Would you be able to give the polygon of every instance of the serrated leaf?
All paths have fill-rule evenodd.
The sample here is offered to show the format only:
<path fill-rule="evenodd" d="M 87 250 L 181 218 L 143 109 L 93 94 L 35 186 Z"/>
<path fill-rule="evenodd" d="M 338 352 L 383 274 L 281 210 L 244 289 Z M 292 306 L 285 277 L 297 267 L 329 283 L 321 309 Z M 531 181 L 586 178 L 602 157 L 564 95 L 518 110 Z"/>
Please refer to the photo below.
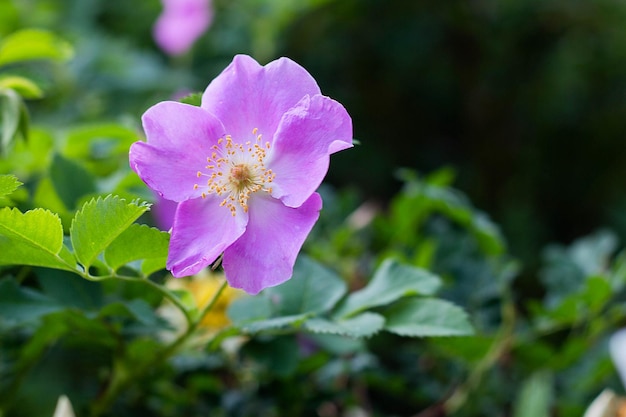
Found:
<path fill-rule="evenodd" d="M 201 105 L 202 97 L 203 92 L 196 92 L 187 95 L 179 99 L 179 102 L 199 107 Z"/>
<path fill-rule="evenodd" d="M 314 333 L 341 335 L 355 338 L 370 337 L 382 330 L 385 323 L 384 317 L 378 314 L 370 312 L 365 312 L 356 316 L 341 320 L 333 321 L 322 318 L 313 318 L 308 320 L 304 323 L 303 328 Z"/>
<path fill-rule="evenodd" d="M 306 256 L 300 256 L 295 264 L 292 278 L 281 285 L 265 289 L 263 296 L 268 297 L 272 300 L 275 306 L 275 316 L 303 314 L 315 314 L 329 311 L 341 298 L 346 293 L 347 287 L 344 281 L 331 271 Z"/>
<path fill-rule="evenodd" d="M 104 256 L 106 263 L 114 270 L 132 261 L 148 259 L 161 259 L 165 268 L 165 260 L 167 256 L 170 235 L 155 228 L 152 228 L 146 225 L 132 224 L 129 228 L 122 232 L 109 246 L 105 251 Z"/>
<path fill-rule="evenodd" d="M 13 175 L 0 175 L 0 197 L 2 197 L 10 194 L 23 184 Z"/>
<path fill-rule="evenodd" d="M 263 320 L 239 324 L 237 327 L 244 333 L 257 333 L 262 331 L 282 329 L 289 327 L 297 327 L 310 316 L 303 314 L 289 316 L 275 317 Z"/>
<path fill-rule="evenodd" d="M 67 249 L 63 245 L 63 231 L 60 219 L 57 215 L 42 209 L 37 209 L 22 213 L 16 208 L 2 208 L 0 212 L 0 264 L 9 265 L 24 265 L 41 266 L 69 270 L 73 270 L 73 264 L 67 254 Z"/>
<path fill-rule="evenodd" d="M 29 99 L 34 99 L 43 97 L 43 92 L 39 86 L 34 82 L 27 78 L 15 75 L 9 75 L 0 77 L 0 88 L 9 88 L 16 91 L 20 95 L 24 98 Z"/>
<path fill-rule="evenodd" d="M 96 257 L 102 252 L 140 216 L 150 207 L 146 204 L 134 202 L 129 203 L 119 197 L 110 195 L 105 198 L 93 199 L 87 203 L 76 213 L 70 228 L 70 235 L 72 246 L 79 261 L 86 269 L 93 264 Z"/>
<path fill-rule="evenodd" d="M 5 38 L 0 44 L 0 66 L 23 61 L 42 59 L 63 60 L 68 59 L 74 54 L 70 44 L 48 31 L 35 29 L 25 29 L 13 33 Z"/>
<path fill-rule="evenodd" d="M 387 259 L 378 268 L 369 284 L 364 288 L 351 294 L 339 308 L 335 315 L 337 317 L 348 317 L 370 308 L 387 305 L 403 297 L 414 295 L 432 295 L 439 289 L 441 282 L 439 277 L 423 269 L 403 264 L 391 259 Z"/>
<path fill-rule="evenodd" d="M 384 311 L 383 314 L 386 319 L 385 330 L 403 336 L 415 337 L 438 336 L 456 336 L 473 334 L 473 329 L 464 310 L 457 306 L 447 301 L 437 299 L 419 298 L 412 298 L 399 301 Z"/>

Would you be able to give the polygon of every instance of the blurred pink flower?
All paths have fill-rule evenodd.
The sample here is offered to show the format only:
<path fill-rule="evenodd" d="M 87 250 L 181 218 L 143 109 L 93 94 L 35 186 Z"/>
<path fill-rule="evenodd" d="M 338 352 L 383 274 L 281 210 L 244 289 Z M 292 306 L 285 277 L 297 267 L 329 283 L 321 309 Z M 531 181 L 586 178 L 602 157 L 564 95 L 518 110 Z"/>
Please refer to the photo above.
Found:
<path fill-rule="evenodd" d="M 164 8 L 162 13 L 157 20 L 153 29 L 153 35 L 156 42 L 162 50 L 171 55 L 179 55 L 184 53 L 190 49 L 193 44 L 209 27 L 212 22 L 213 18 L 212 0 L 162 0 Z"/>

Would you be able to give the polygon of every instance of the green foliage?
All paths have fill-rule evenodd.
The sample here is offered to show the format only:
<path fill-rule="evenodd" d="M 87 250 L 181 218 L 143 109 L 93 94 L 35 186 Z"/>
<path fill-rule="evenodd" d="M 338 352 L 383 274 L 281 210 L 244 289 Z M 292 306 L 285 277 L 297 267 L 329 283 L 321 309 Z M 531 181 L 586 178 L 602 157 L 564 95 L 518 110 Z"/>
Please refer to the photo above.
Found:
<path fill-rule="evenodd" d="M 136 220 L 150 207 L 146 204 L 137 202 L 129 203 L 115 196 L 108 196 L 103 199 L 93 199 L 87 203 L 77 212 L 70 229 L 70 237 L 77 259 L 86 270 L 93 264 L 97 256 L 101 253 Z"/>
<path fill-rule="evenodd" d="M 0 175 L 0 197 L 5 197 L 3 196 L 9 195 L 19 187 L 22 183 L 13 175 Z"/>
<path fill-rule="evenodd" d="M 48 211 L 41 209 L 37 209 L 23 213 L 14 208 L 1 208 L 0 213 L 0 265 L 30 265 L 72 270 L 74 266 L 67 249 L 63 244 L 63 232 L 61 222 L 58 216 Z"/>
<path fill-rule="evenodd" d="M 25 29 L 14 33 L 1 40 L 0 45 L 0 66 L 32 60 L 52 59 L 53 60 L 68 60 L 73 54 L 73 50 L 71 46 L 54 34 L 48 31 L 33 29 Z"/>
<path fill-rule="evenodd" d="M 489 8 L 460 2 L 308 1 L 215 1 L 215 24 L 187 56 L 165 58 L 148 35 L 160 9 L 159 2 L 49 0 L 0 4 L 0 341 L 0 415 L 23 417 L 52 415 L 58 397 L 67 394 L 78 416 L 185 415 L 331 415 L 580 416 L 597 393 L 606 387 L 622 390 L 606 351 L 607 337 L 625 323 L 626 254 L 623 250 L 623 227 L 600 231 L 566 246 L 554 243 L 541 252 L 536 240 L 520 241 L 519 236 L 536 233 L 547 239 L 554 229 L 537 227 L 549 215 L 531 209 L 539 202 L 557 215 L 556 234 L 572 219 L 569 237 L 597 225 L 579 214 L 586 201 L 603 208 L 602 197 L 622 198 L 602 186 L 623 179 L 620 152 L 607 152 L 606 136 L 623 136 L 620 97 L 623 61 L 620 4 L 603 0 L 596 6 L 515 1 Z M 361 147 L 333 157 L 330 179 L 336 184 L 358 184 L 359 189 L 320 187 L 325 205 L 289 280 L 252 298 L 213 288 L 220 270 L 175 281 L 164 271 L 170 235 L 154 228 L 149 206 L 154 197 L 128 166 L 128 148 L 141 137 L 140 114 L 155 102 L 179 96 L 182 88 L 200 92 L 237 50 L 269 62 L 282 47 L 292 48 L 295 42 L 306 50 L 298 60 L 317 77 L 324 93 L 340 100 L 351 113 Z M 461 187 L 506 226 L 507 243 L 498 226 L 454 185 L 455 172 L 448 167 L 423 176 L 408 169 L 398 171 L 401 189 L 390 179 L 396 165 L 430 167 L 451 161 L 425 160 L 445 149 L 474 154 L 475 161 L 455 160 Z M 483 175 L 483 162 L 516 171 L 512 178 Z M 571 136 L 593 135 L 594 152 L 585 152 Z M 583 161 L 560 163 L 553 153 L 584 155 Z M 537 257 L 536 265 L 513 257 L 529 247 Z M 180 102 L 200 106 L 201 92 L 181 98 Z M 556 210 L 559 196 L 573 196 L 574 203 Z M 354 35 L 364 19 L 376 19 L 363 34 Z M 529 151 L 518 146 L 528 139 L 542 145 Z M 594 169 L 586 160 L 600 157 L 602 169 Z M 461 137 L 480 146 L 456 146 Z M 511 91 L 503 81 L 520 80 Z M 227 313 L 231 323 L 214 324 Z M 593 60 L 578 52 L 593 49 Z M 558 42 L 540 42 L 556 33 Z M 402 154 L 389 164 L 392 150 Z M 348 36 L 329 37 L 334 30 Z"/>

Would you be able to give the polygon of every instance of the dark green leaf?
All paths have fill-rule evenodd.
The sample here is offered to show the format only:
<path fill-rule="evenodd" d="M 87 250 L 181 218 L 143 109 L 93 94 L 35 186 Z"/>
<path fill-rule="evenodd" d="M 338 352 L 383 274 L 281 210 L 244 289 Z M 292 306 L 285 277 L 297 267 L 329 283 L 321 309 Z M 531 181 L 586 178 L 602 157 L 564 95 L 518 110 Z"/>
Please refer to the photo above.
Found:
<path fill-rule="evenodd" d="M 60 305 L 51 299 L 40 293 L 32 289 L 21 287 L 13 279 L 8 278 L 0 280 L 0 317 L 4 320 L 17 323 L 35 320 L 42 316 L 58 310 L 63 309 Z"/>
<path fill-rule="evenodd" d="M 306 256 L 300 256 L 295 264 L 293 276 L 290 280 L 278 286 L 266 289 L 262 295 L 272 300 L 275 306 L 275 316 L 306 314 L 318 314 L 330 310 L 346 292 L 346 285 L 344 281 L 332 272 Z"/>
<path fill-rule="evenodd" d="M 441 282 L 439 277 L 423 269 L 401 264 L 394 260 L 386 259 L 375 273 L 373 278 L 366 287 L 351 294 L 339 308 L 335 316 L 340 317 L 348 317 L 370 308 L 389 304 L 403 297 L 414 295 L 432 295 L 439 289 Z"/>
<path fill-rule="evenodd" d="M 358 315 L 345 319 L 334 321 L 321 318 L 313 318 L 306 321 L 303 326 L 307 330 L 314 333 L 330 334 L 347 336 L 355 338 L 368 337 L 372 336 L 382 330 L 385 322 L 384 317 L 378 314 L 370 312 L 365 312 Z"/>
<path fill-rule="evenodd" d="M 50 167 L 50 178 L 55 190 L 65 206 L 70 210 L 75 208 L 80 198 L 87 194 L 94 193 L 96 189 L 95 181 L 92 175 L 85 169 L 74 161 L 65 158 L 59 154 L 55 154 Z"/>

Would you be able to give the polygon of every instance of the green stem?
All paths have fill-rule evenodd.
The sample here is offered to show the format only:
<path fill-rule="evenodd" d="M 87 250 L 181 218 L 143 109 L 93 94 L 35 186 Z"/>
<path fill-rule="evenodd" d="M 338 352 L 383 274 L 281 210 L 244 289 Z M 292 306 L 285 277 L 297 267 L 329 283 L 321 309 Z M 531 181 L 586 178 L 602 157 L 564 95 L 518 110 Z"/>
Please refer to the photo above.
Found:
<path fill-rule="evenodd" d="M 134 367 L 130 369 L 123 365 L 123 361 L 117 361 L 113 369 L 113 374 L 111 380 L 104 393 L 95 402 L 92 409 L 91 416 L 96 417 L 102 415 L 111 405 L 115 400 L 121 391 L 135 381 L 143 376 L 149 371 L 157 367 L 175 353 L 179 347 L 183 345 L 196 331 L 204 318 L 211 310 L 226 287 L 227 283 L 225 281 L 212 298 L 194 319 L 187 313 L 189 324 L 185 332 L 182 334 L 152 359 L 142 365 Z"/>

